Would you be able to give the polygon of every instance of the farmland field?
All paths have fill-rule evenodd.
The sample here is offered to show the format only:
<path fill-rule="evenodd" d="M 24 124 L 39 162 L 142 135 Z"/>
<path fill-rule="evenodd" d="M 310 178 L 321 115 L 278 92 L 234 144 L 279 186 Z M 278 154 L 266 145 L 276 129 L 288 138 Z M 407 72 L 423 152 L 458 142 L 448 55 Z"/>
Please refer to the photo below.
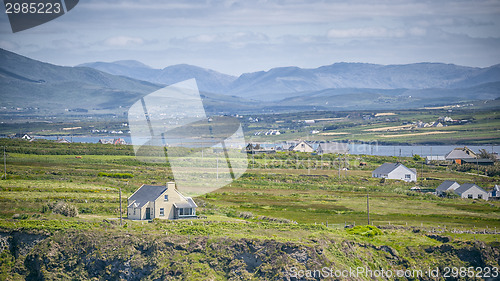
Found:
<path fill-rule="evenodd" d="M 136 238 L 166 234 L 169 239 L 207 239 L 219 247 L 222 239 L 264 241 L 275 241 L 279 243 L 294 243 L 308 247 L 316 247 L 320 241 L 352 241 L 359 255 L 367 257 L 373 255 L 362 250 L 362 244 L 374 245 L 373 254 L 378 255 L 376 247 L 389 247 L 411 257 L 410 249 L 423 249 L 427 247 L 440 247 L 442 242 L 428 237 L 433 233 L 452 239 L 454 247 L 462 247 L 471 241 L 480 241 L 497 248 L 500 229 L 500 201 L 492 201 L 440 198 L 424 192 L 409 191 L 411 187 L 418 185 L 425 191 L 431 191 L 445 179 L 453 179 L 462 183 L 474 182 L 485 188 L 490 188 L 499 182 L 499 178 L 460 172 L 437 166 L 424 166 L 413 158 L 398 158 L 406 165 L 425 173 L 416 184 L 371 178 L 371 171 L 382 163 L 398 160 L 394 157 L 370 156 L 352 156 L 344 161 L 336 155 L 319 156 L 303 153 L 279 153 L 272 155 L 257 155 L 249 159 L 249 167 L 242 177 L 221 189 L 195 198 L 200 219 L 171 222 L 154 221 L 150 223 L 124 220 L 124 227 L 119 227 L 119 188 L 121 188 L 124 208 L 128 197 L 142 184 L 163 184 L 174 179 L 167 164 L 144 163 L 136 160 L 131 147 L 94 144 L 58 144 L 48 141 L 26 141 L 1 139 L 1 145 L 6 147 L 7 179 L 0 181 L 0 227 L 4 233 L 19 231 L 49 235 L 58 241 L 60 233 L 82 233 L 97 237 L 112 235 L 120 237 L 126 233 L 134 234 Z M 369 197 L 370 223 L 384 230 L 384 234 L 373 237 L 360 236 L 344 230 L 344 226 L 367 225 L 367 196 Z M 336 247 L 324 249 L 328 259 L 347 266 L 352 261 L 343 247 Z M 21 280 L 23 275 L 16 271 L 15 257 L 3 254 L 3 261 L 11 260 L 14 264 L 4 263 L 0 268 L 1 276 L 16 276 Z M 77 207 L 78 215 L 73 217 L 55 213 L 50 210 L 54 205 L 62 203 Z M 423 262 L 420 258 L 412 257 L 412 267 Z M 228 276 L 205 269 L 206 274 L 221 274 L 223 281 Z M 338 170 L 338 164 L 349 165 L 349 170 Z M 379 266 L 391 266 L 380 260 Z M 112 245 L 108 243 L 102 245 L 104 250 Z M 367 163 L 360 167 L 359 162 Z"/>

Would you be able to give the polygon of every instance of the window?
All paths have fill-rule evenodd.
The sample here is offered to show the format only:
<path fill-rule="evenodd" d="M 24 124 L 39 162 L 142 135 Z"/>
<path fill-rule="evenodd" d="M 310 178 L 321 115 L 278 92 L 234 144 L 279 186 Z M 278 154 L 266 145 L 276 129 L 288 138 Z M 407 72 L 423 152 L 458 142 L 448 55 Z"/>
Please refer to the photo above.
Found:
<path fill-rule="evenodd" d="M 163 216 L 164 216 L 164 208 L 160 208 L 160 214 L 158 215 Z"/>
<path fill-rule="evenodd" d="M 473 198 L 473 195 L 472 194 L 468 194 L 468 198 L 471 199 Z"/>
<path fill-rule="evenodd" d="M 405 174 L 405 179 L 411 179 L 411 175 L 409 174 Z"/>
<path fill-rule="evenodd" d="M 192 215 L 193 213 L 192 208 L 180 208 L 179 211 L 179 216 L 185 216 Z"/>
<path fill-rule="evenodd" d="M 476 198 L 481 199 L 483 198 L 482 194 L 478 194 L 478 197 Z"/>
<path fill-rule="evenodd" d="M 164 201 L 168 201 L 168 195 L 164 195 Z"/>
<path fill-rule="evenodd" d="M 136 209 L 134 207 L 133 212 L 133 214 L 136 215 Z"/>

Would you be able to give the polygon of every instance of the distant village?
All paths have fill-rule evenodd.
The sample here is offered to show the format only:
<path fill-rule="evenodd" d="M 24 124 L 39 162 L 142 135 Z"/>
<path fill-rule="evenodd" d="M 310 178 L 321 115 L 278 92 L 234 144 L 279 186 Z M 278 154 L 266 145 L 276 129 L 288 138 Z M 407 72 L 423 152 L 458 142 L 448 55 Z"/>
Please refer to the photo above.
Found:
<path fill-rule="evenodd" d="M 250 143 L 245 147 L 240 150 L 249 154 L 271 154 L 279 152 L 293 152 L 310 153 L 319 155 L 328 154 L 349 154 L 349 144 L 338 142 L 310 142 L 303 140 L 295 140 L 272 144 Z M 425 164 L 430 165 L 440 165 L 445 166 L 453 164 L 461 165 L 470 164 L 478 166 L 492 166 L 500 159 L 499 155 L 495 153 L 491 153 L 492 158 L 485 158 L 465 146 L 455 148 L 445 155 L 425 156 Z M 495 200 L 500 200 L 500 186 L 496 184 L 490 192 L 485 191 L 482 187 L 472 183 L 459 183 L 455 181 L 446 180 L 438 186 L 433 194 L 444 197 L 454 197 L 472 199 Z M 384 163 L 372 172 L 372 177 L 381 179 L 399 180 L 407 182 L 417 182 L 418 177 L 416 169 L 407 167 L 400 163 Z M 121 138 L 110 138 L 108 139 L 99 139 L 98 143 L 112 145 L 127 145 L 126 141 Z M 33 137 L 27 134 L 18 134 L 13 137 L 29 141 L 34 141 Z M 62 137 L 58 137 L 54 142 L 61 143 L 69 143 L 72 142 Z M 421 188 L 417 186 L 411 188 L 412 191 L 420 192 Z M 280 131 L 273 131 L 274 135 Z"/>

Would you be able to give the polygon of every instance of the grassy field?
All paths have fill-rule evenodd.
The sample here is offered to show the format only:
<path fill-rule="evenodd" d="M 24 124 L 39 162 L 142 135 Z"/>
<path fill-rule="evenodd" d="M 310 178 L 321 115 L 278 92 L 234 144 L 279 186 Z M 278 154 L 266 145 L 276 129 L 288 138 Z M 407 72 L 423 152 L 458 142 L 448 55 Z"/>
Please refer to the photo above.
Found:
<path fill-rule="evenodd" d="M 371 171 L 382 163 L 395 161 L 395 157 L 356 156 L 348 160 L 349 170 L 339 172 L 336 155 L 322 157 L 305 154 L 286 153 L 269 156 L 259 155 L 249 161 L 249 168 L 242 177 L 225 187 L 195 199 L 210 206 L 200 208 L 199 215 L 239 218 L 242 213 L 255 217 L 262 216 L 295 221 L 300 224 L 327 224 L 332 225 L 367 224 L 366 205 L 367 193 L 370 198 L 370 221 L 376 225 L 403 225 L 429 227 L 451 227 L 472 228 L 477 227 L 500 228 L 500 202 L 489 202 L 480 200 L 446 199 L 423 193 L 410 191 L 411 187 L 416 185 L 431 191 L 444 180 L 451 179 L 461 182 L 474 182 L 487 189 L 499 183 L 498 177 L 488 177 L 452 171 L 444 167 L 423 166 L 411 158 L 402 159 L 403 163 L 424 173 L 417 184 L 388 180 L 383 183 L 378 179 L 371 178 Z M 75 221 L 100 220 L 118 216 L 118 188 L 122 188 L 123 198 L 127 198 L 142 184 L 163 184 L 174 179 L 167 165 L 138 162 L 131 154 L 131 146 L 119 147 L 95 144 L 56 144 L 49 142 L 32 143 L 2 140 L 7 146 L 7 180 L 0 181 L 0 199 L 2 203 L 0 218 L 10 222 L 15 215 L 37 220 L 60 219 L 61 215 L 42 213 L 43 206 L 50 202 L 64 201 L 75 205 L 81 214 Z M 108 155 L 80 155 L 86 151 L 100 151 Z M 64 154 L 71 150 L 72 145 L 78 154 Z M 48 151 L 52 154 L 39 155 L 40 150 Z M 128 178 L 117 178 L 112 176 L 126 174 Z M 358 162 L 366 162 L 367 166 L 360 167 Z M 26 153 L 9 151 L 20 151 L 22 147 Z"/>
<path fill-rule="evenodd" d="M 136 280 L 283 280 L 283 270 L 293 265 L 303 269 L 315 269 L 321 266 L 340 268 L 363 266 L 373 269 L 422 269 L 439 266 L 497 266 L 494 249 L 499 248 L 500 218 L 500 202 L 477 200 L 439 198 L 431 194 L 409 191 L 411 187 L 417 185 L 431 192 L 443 179 L 453 179 L 462 182 L 474 182 L 486 188 L 499 183 L 499 178 L 452 171 L 444 167 L 423 166 L 412 158 L 400 158 L 404 164 L 424 172 L 417 184 L 371 178 L 371 171 L 382 163 L 398 159 L 393 157 L 353 156 L 348 160 L 349 170 L 338 172 L 338 155 L 319 156 L 301 153 L 279 153 L 267 156 L 259 155 L 249 159 L 249 168 L 239 179 L 220 189 L 195 198 L 199 219 L 170 221 L 156 220 L 148 222 L 123 219 L 124 225 L 119 225 L 119 187 L 122 191 L 124 209 L 128 197 L 142 184 L 163 184 L 174 179 L 168 165 L 138 162 L 133 155 L 132 147 L 94 144 L 58 144 L 47 141 L 28 142 L 16 140 L 0 139 L 0 146 L 6 145 L 7 178 L 0 181 L 0 238 L 12 237 L 4 241 L 22 241 L 19 235 L 49 235 L 30 252 L 19 252 L 23 242 L 0 253 L 0 280 L 23 280 L 35 273 L 48 280 L 87 280 L 95 276 L 106 279 L 123 279 L 123 272 L 133 272 Z M 53 211 L 58 204 L 74 206 L 79 213 L 75 218 Z M 368 233 L 363 225 L 367 225 L 366 196 L 369 195 L 371 224 L 379 227 L 374 235 Z M 472 263 L 462 256 L 476 255 L 480 251 L 482 263 Z M 256 270 L 249 256 L 262 263 Z M 345 229 L 345 224 L 359 227 Z"/>

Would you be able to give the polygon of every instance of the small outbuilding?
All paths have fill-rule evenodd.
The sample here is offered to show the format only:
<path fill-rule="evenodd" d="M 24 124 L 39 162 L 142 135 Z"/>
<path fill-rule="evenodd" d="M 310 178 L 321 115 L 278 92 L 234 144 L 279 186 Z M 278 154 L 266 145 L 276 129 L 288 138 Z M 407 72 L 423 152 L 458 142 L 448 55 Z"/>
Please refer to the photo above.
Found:
<path fill-rule="evenodd" d="M 500 199 L 500 187 L 499 185 L 495 185 L 495 186 L 491 192 L 490 195 L 490 197 L 496 199 Z"/>

